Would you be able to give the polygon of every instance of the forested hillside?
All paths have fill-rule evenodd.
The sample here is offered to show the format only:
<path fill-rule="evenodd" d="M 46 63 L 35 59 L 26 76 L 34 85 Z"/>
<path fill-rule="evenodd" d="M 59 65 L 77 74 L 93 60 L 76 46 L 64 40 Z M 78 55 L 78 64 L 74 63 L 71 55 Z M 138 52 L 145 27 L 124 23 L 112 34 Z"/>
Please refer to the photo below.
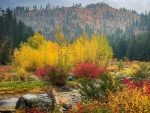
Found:
<path fill-rule="evenodd" d="M 27 27 L 20 19 L 17 23 L 17 20 L 15 16 L 15 14 L 14 16 L 12 12 L 9 8 L 5 10 L 0 9 L 0 62 L 1 64 L 5 64 L 9 62 L 10 62 L 11 58 L 10 58 L 12 53 L 13 53 L 14 48 L 19 47 L 19 44 L 22 42 L 26 42 L 29 37 L 33 36 L 34 32 L 31 27 Z"/>
<path fill-rule="evenodd" d="M 74 5 L 70 7 L 58 6 L 52 6 L 49 2 L 45 8 L 44 9 L 41 5 L 40 7 L 35 5 L 33 8 L 25 7 L 17 7 L 14 9 L 14 13 L 19 21 L 20 19 L 26 23 L 26 25 L 30 26 L 36 31 L 40 31 L 45 35 L 47 39 L 54 39 L 54 31 L 58 25 L 59 26 L 60 26 L 65 35 L 65 37 L 70 39 L 74 39 L 82 34 L 83 31 L 85 31 L 90 35 L 94 34 L 95 33 L 106 34 L 110 33 L 115 32 L 115 30 L 119 28 L 124 31 L 125 31 L 127 25 L 128 26 L 132 23 L 137 24 L 135 23 L 139 23 L 140 19 L 140 16 L 136 14 L 136 11 L 131 10 L 127 10 L 124 8 L 120 8 L 120 10 L 118 10 L 109 6 L 109 5 L 102 2 L 103 3 L 91 4 L 90 4 L 84 7 L 81 7 L 81 4 L 72 4 Z M 136 25 L 134 32 L 138 32 L 139 31 L 139 27 L 137 26 Z"/>

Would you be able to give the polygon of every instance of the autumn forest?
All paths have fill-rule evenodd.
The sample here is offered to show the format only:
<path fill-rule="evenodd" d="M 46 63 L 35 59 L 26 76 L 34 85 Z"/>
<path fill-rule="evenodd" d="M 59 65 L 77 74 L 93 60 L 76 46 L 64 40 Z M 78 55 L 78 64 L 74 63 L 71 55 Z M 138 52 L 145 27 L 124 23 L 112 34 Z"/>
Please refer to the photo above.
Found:
<path fill-rule="evenodd" d="M 61 95 L 63 91 L 66 92 L 77 91 L 79 96 L 79 101 L 77 98 L 74 104 L 68 104 L 68 102 L 59 100 L 61 104 L 57 105 L 53 108 L 54 113 L 62 113 L 59 108 L 63 107 L 66 108 L 66 113 L 145 113 L 149 113 L 150 109 L 150 48 L 150 12 L 146 11 L 140 14 L 133 10 L 129 10 L 125 8 L 116 9 L 103 2 L 87 4 L 86 6 L 82 7 L 81 3 L 73 5 L 69 7 L 63 6 L 55 6 L 49 3 L 45 7 L 33 5 L 33 7 L 18 6 L 14 8 L 7 7 L 4 11 L 0 6 L 0 102 L 2 102 L 3 95 L 12 96 L 16 94 L 20 96 L 24 94 L 37 94 L 39 93 L 51 95 L 54 88 L 55 91 Z M 13 104 L 13 112 L 19 113 L 21 112 L 16 110 L 24 110 L 24 113 L 49 113 L 52 111 L 47 108 L 45 109 L 38 107 L 38 104 L 33 104 L 29 108 L 25 102 L 25 108 L 18 109 Z M 3 109 L 0 103 L 0 113 Z M 56 95 L 52 95 L 55 100 Z"/>

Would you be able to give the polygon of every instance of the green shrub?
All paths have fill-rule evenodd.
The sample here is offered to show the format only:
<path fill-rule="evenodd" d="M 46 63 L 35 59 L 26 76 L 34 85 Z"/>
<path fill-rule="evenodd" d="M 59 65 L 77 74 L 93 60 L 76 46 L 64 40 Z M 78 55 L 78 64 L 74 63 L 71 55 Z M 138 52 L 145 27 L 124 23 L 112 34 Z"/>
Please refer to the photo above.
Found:
<path fill-rule="evenodd" d="M 81 78 L 79 81 L 80 85 L 79 83 L 79 89 L 80 89 L 79 93 L 80 93 L 83 99 L 87 99 L 90 100 L 90 99 L 94 100 L 98 100 L 99 96 L 101 95 L 100 92 L 101 89 L 100 84 L 95 84 L 95 81 L 89 78 Z"/>
<path fill-rule="evenodd" d="M 79 84 L 80 93 L 83 99 L 89 99 L 103 101 L 103 102 L 108 100 L 107 99 L 107 98 L 110 92 L 115 92 L 119 89 L 121 89 L 121 82 L 118 80 L 113 79 L 112 76 L 106 73 L 102 75 L 99 77 L 100 78 L 95 80 L 88 78 L 83 78 L 79 80 L 80 86 Z"/>
<path fill-rule="evenodd" d="M 141 63 L 140 65 L 140 69 L 136 71 L 136 72 L 131 75 L 133 79 L 137 81 L 138 80 L 148 79 L 150 74 L 149 71 L 150 70 L 146 63 Z"/>
<path fill-rule="evenodd" d="M 119 72 L 124 66 L 122 59 L 121 61 L 117 63 L 118 68 Z"/>
<path fill-rule="evenodd" d="M 66 85 L 72 88 L 75 88 L 78 84 L 78 82 L 76 81 L 68 81 L 67 80 Z"/>

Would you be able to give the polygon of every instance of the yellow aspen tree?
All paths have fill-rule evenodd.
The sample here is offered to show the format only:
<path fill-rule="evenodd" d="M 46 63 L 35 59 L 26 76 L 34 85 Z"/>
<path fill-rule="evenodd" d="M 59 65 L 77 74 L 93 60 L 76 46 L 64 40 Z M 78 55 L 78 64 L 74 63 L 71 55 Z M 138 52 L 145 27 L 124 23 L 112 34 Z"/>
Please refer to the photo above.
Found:
<path fill-rule="evenodd" d="M 46 51 L 46 55 L 47 53 L 46 58 L 47 60 L 46 61 L 48 65 L 56 66 L 58 63 L 58 59 L 59 55 L 60 47 L 57 43 L 49 41 L 47 42 Z"/>
<path fill-rule="evenodd" d="M 97 61 L 98 63 L 97 55 L 98 57 L 98 41 L 96 36 L 94 34 L 91 38 L 90 42 L 89 43 L 89 50 L 88 48 L 89 52 L 89 58 L 91 62 L 91 63 L 96 64 Z"/>
<path fill-rule="evenodd" d="M 36 65 L 38 62 L 37 63 L 35 57 L 36 55 L 37 57 L 36 58 L 38 58 L 39 57 L 35 51 L 38 51 L 36 50 L 31 48 L 31 46 L 30 46 L 25 43 L 23 45 L 22 43 L 19 49 L 15 49 L 14 56 L 14 64 L 16 64 L 16 66 L 21 67 L 25 69 L 31 68 L 31 66 L 33 70 L 33 67 L 32 66 L 36 67 Z M 36 63 L 35 65 L 35 61 Z"/>
<path fill-rule="evenodd" d="M 55 33 L 54 37 L 55 35 L 55 41 L 60 45 L 65 42 L 65 38 L 64 34 L 61 29 L 60 27 L 56 27 Z"/>
<path fill-rule="evenodd" d="M 97 40 L 98 44 L 98 47 L 99 45 L 98 50 L 98 58 L 99 62 L 98 65 L 103 67 L 106 66 L 106 65 L 109 59 L 110 60 L 112 58 L 113 54 L 112 50 L 108 43 L 107 37 L 103 35 L 97 35 L 98 42 Z"/>
<path fill-rule="evenodd" d="M 44 52 L 43 54 L 44 49 L 43 51 L 42 46 L 46 44 L 46 42 L 43 35 L 41 35 L 38 33 L 37 32 L 34 36 L 29 38 L 27 43 L 22 43 L 20 46 L 20 48 L 15 50 L 14 55 L 14 64 L 19 64 L 16 66 L 19 66 L 25 68 L 26 70 L 30 70 L 33 71 L 40 67 L 44 66 L 43 60 Z"/>
<path fill-rule="evenodd" d="M 73 54 L 73 60 L 74 64 L 81 63 L 79 62 L 84 62 L 85 61 L 84 57 L 85 59 L 85 49 L 84 44 L 84 40 L 81 36 L 72 44 Z"/>
<path fill-rule="evenodd" d="M 83 34 L 81 35 L 82 39 L 81 37 L 82 41 L 81 39 L 82 42 L 81 43 L 84 47 L 85 48 L 81 50 L 83 50 L 82 54 L 83 52 L 84 58 L 83 56 L 84 60 L 82 61 L 87 62 L 88 62 L 89 58 L 88 60 L 89 53 L 88 52 L 89 46 L 89 42 L 90 40 L 87 33 L 84 31 L 83 30 Z"/>
<path fill-rule="evenodd" d="M 33 48 L 35 49 L 39 49 L 40 46 L 42 46 L 42 44 L 45 44 L 45 37 L 42 35 L 38 33 L 34 33 L 36 34 L 34 36 L 29 38 L 27 41 L 28 45 L 29 45 Z"/>
<path fill-rule="evenodd" d="M 64 43 L 61 45 L 61 48 L 59 52 L 59 57 L 58 55 L 59 60 L 58 65 L 62 67 L 63 69 L 68 70 L 69 69 L 71 64 L 70 57 L 70 53 L 69 52 L 70 48 L 70 44 Z"/>

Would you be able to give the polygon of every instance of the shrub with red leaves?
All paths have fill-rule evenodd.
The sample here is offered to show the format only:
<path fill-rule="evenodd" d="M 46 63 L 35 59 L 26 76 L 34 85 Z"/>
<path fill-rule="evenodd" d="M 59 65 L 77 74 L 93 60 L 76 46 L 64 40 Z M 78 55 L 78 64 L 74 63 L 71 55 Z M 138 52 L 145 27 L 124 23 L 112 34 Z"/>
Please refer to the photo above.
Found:
<path fill-rule="evenodd" d="M 48 113 L 46 112 L 45 112 L 37 108 L 30 108 L 32 109 L 27 109 L 27 113 Z"/>
<path fill-rule="evenodd" d="M 64 70 L 57 68 L 59 67 L 52 66 L 48 66 L 43 68 L 38 69 L 36 73 L 35 72 L 35 76 L 36 76 L 46 81 L 50 81 L 55 84 L 57 85 L 61 85 L 65 83 L 66 81 L 67 74 L 64 72 Z"/>
<path fill-rule="evenodd" d="M 41 68 L 40 68 L 36 71 L 35 76 L 40 77 L 46 77 L 48 73 L 48 72 L 54 70 L 52 71 L 57 71 L 59 69 L 57 67 L 53 66 L 49 66 Z"/>
<path fill-rule="evenodd" d="M 149 81 L 145 80 L 139 81 L 133 81 L 128 78 L 125 78 L 121 81 L 128 86 L 126 87 L 130 89 L 134 89 L 139 88 L 137 89 L 145 88 L 146 90 L 146 94 L 150 94 L 150 85 Z"/>
<path fill-rule="evenodd" d="M 127 84 L 132 81 L 128 78 L 126 77 L 122 79 L 122 82 L 125 84 Z"/>
<path fill-rule="evenodd" d="M 98 67 L 90 63 L 81 63 L 77 65 L 76 65 L 72 71 L 72 73 L 74 73 L 77 78 L 83 78 L 81 77 L 91 78 L 95 78 L 93 79 L 98 78 L 99 75 L 105 71 L 101 68 L 98 68 Z"/>

